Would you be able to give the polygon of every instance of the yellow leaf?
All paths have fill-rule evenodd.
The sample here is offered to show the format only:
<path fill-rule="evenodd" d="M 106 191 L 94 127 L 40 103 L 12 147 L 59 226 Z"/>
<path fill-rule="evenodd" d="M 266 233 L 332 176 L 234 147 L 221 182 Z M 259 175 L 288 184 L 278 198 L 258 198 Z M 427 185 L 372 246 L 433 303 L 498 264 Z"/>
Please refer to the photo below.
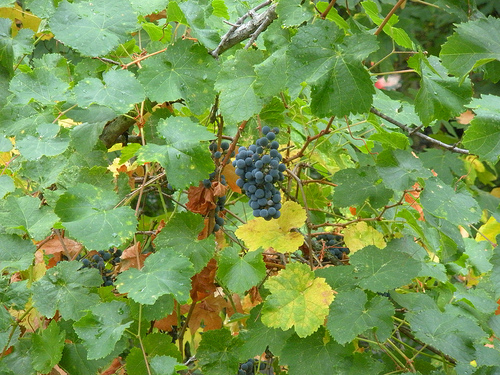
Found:
<path fill-rule="evenodd" d="M 487 239 L 496 244 L 496 237 L 500 232 L 500 225 L 492 215 L 487 222 L 479 228 L 478 232 L 476 236 L 476 241 L 486 241 Z"/>
<path fill-rule="evenodd" d="M 250 251 L 254 251 L 262 247 L 265 249 L 272 247 L 276 252 L 288 253 L 296 251 L 302 245 L 304 240 L 302 234 L 297 231 L 291 231 L 295 228 L 299 228 L 305 223 L 306 217 L 306 212 L 300 205 L 294 202 L 288 201 L 283 204 L 280 218 L 267 221 L 262 218 L 256 218 L 239 227 L 235 232 L 236 236 L 244 241 Z"/>
<path fill-rule="evenodd" d="M 262 322 L 269 327 L 278 328 L 285 330 L 293 327 L 299 337 L 305 337 L 311 335 L 323 324 L 325 319 L 329 312 L 329 306 L 334 299 L 334 292 L 326 282 L 324 278 L 317 278 L 307 265 L 299 263 L 291 263 L 276 276 L 270 278 L 264 285 L 271 293 L 266 300 L 262 310 Z"/>
<path fill-rule="evenodd" d="M 350 250 L 351 254 L 369 245 L 373 245 L 381 249 L 385 248 L 386 244 L 384 240 L 383 235 L 372 227 L 367 225 L 367 223 L 362 221 L 348 227 L 344 232 L 344 240 L 346 245 Z"/>

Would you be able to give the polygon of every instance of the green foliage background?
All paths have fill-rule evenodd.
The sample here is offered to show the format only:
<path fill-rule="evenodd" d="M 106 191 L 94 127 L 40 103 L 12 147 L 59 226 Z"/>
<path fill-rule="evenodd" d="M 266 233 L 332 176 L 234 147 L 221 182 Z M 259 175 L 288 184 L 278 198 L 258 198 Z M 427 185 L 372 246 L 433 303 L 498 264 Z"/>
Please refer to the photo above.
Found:
<path fill-rule="evenodd" d="M 183 374 L 233 375 L 248 358 L 263 356 L 276 374 L 495 374 L 500 372 L 500 318 L 497 314 L 500 295 L 500 254 L 496 245 L 500 219 L 499 169 L 500 149 L 500 42 L 500 7 L 495 1 L 407 0 L 274 1 L 258 10 L 259 14 L 274 6 L 277 17 L 247 50 L 246 39 L 214 58 L 210 53 L 237 20 L 262 2 L 253 0 L 79 0 L 0 0 L 0 303 L 0 375 L 49 373 L 55 366 L 71 375 L 99 374 L 112 365 L 116 374 Z M 285 201 L 298 201 L 306 218 L 298 227 L 287 217 L 274 239 L 288 249 L 287 234 L 301 235 L 305 242 L 272 259 L 266 247 L 251 252 L 237 235 L 253 228 L 261 239 L 267 228 L 254 226 L 244 195 L 229 189 L 225 230 L 202 240 L 197 234 L 207 225 L 203 217 L 186 209 L 187 190 L 223 167 L 209 151 L 209 142 L 227 140 L 233 149 L 253 143 L 264 125 L 280 128 L 278 138 L 288 170 L 280 188 Z M 137 266 L 116 273 L 115 286 L 104 287 L 98 269 L 82 269 L 76 256 L 115 247 L 124 250 L 141 243 Z M 329 263 L 311 244 L 318 233 L 341 233 L 352 251 L 349 257 Z M 197 277 L 212 258 L 219 264 L 206 288 L 218 286 L 219 306 L 214 303 L 214 289 L 199 301 L 193 297 Z M 56 254 L 43 247 L 50 238 L 63 241 L 62 236 L 79 246 L 75 253 L 64 246 Z M 191 331 L 193 310 L 203 304 L 216 312 Z M 168 332 L 154 324 L 175 312 L 175 327 Z"/>

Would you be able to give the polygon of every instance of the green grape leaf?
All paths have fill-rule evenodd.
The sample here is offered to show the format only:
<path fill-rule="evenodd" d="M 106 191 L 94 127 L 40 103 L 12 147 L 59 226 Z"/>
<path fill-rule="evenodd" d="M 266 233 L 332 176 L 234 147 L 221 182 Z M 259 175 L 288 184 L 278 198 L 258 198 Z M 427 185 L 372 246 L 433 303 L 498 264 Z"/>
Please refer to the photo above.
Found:
<path fill-rule="evenodd" d="M 5 18 L 1 18 L 0 21 L 0 66 L 6 70 L 9 75 L 13 74 L 14 57 L 13 40 L 11 36 L 11 30 L 12 20 Z"/>
<path fill-rule="evenodd" d="M 61 316 L 66 319 L 78 320 L 85 314 L 85 310 L 95 305 L 99 302 L 99 295 L 88 290 L 102 285 L 102 278 L 97 269 L 80 269 L 83 265 L 79 262 L 73 261 L 71 262 L 60 262 L 54 267 L 49 269 L 41 279 L 33 283 L 33 299 L 34 305 L 40 313 L 49 318 L 53 317 L 58 309 Z"/>
<path fill-rule="evenodd" d="M 189 0 L 178 4 L 183 13 L 189 25 L 193 35 L 196 38 L 208 49 L 215 49 L 219 42 L 220 38 L 216 30 L 215 30 L 210 26 L 215 22 L 211 21 L 213 9 L 211 2 L 196 0 Z"/>
<path fill-rule="evenodd" d="M 14 102 L 17 104 L 28 104 L 32 99 L 45 105 L 52 105 L 59 101 L 65 101 L 67 97 L 66 92 L 69 87 L 68 83 L 57 77 L 53 70 L 44 67 L 35 69 L 31 72 L 21 73 L 16 74 L 12 80 L 11 79 L 9 90 L 15 94 Z"/>
<path fill-rule="evenodd" d="M 393 328 L 392 316 L 394 313 L 394 307 L 387 298 L 379 296 L 375 296 L 368 301 L 367 294 L 362 290 L 357 289 L 337 294 L 331 306 L 326 327 L 334 339 L 339 343 L 343 345 L 353 340 L 359 335 L 370 329 L 376 329 L 377 339 L 383 342 L 391 335 Z"/>
<path fill-rule="evenodd" d="M 375 360 L 371 359 L 366 352 L 364 354 L 356 353 L 352 345 L 341 346 L 330 337 L 323 327 L 314 334 L 306 338 L 301 338 L 294 334 L 287 342 L 284 347 L 280 359 L 280 365 L 288 365 L 290 375 L 301 375 L 305 374 L 326 375 L 344 375 L 348 374 L 352 375 L 365 373 L 374 374 L 380 373 L 380 364 L 377 364 Z"/>
<path fill-rule="evenodd" d="M 185 303 L 188 299 L 191 286 L 191 282 L 190 278 L 195 274 L 192 264 L 186 258 L 175 252 L 170 250 L 165 250 L 150 255 L 146 260 L 142 269 L 131 268 L 119 274 L 115 283 L 120 293 L 128 293 L 128 297 L 139 303 L 153 305 L 158 298 L 166 294 L 172 294 L 178 302 Z"/>
<path fill-rule="evenodd" d="M 14 191 L 15 187 L 13 179 L 8 175 L 0 175 L 0 199 L 2 199 L 8 194 Z"/>
<path fill-rule="evenodd" d="M 199 114 L 212 104 L 215 94 L 213 87 L 218 68 L 213 58 L 209 55 L 204 47 L 186 40 L 181 40 L 170 46 L 166 52 L 152 57 L 144 61 L 143 67 L 139 72 L 138 78 L 144 87 L 147 95 L 150 100 L 161 102 L 184 99 L 193 113 Z"/>
<path fill-rule="evenodd" d="M 0 234 L 0 272 L 7 271 L 12 272 L 25 270 L 32 264 L 36 248 L 32 241 L 23 239 L 16 235 Z"/>
<path fill-rule="evenodd" d="M 291 263 L 276 276 L 269 278 L 265 286 L 271 293 L 266 300 L 262 312 L 262 322 L 269 327 L 287 330 L 293 327 L 299 337 L 307 337 L 316 331 L 323 323 L 325 318 L 328 313 L 328 307 L 334 298 L 333 291 L 323 278 L 315 278 L 314 274 L 307 265 L 299 263 Z"/>
<path fill-rule="evenodd" d="M 172 341 L 171 336 L 168 335 L 168 333 L 158 333 L 160 332 L 148 334 L 143 340 L 144 348 L 148 355 L 153 356 L 160 355 L 165 356 L 169 356 L 175 358 L 179 361 L 182 361 L 182 356 L 177 346 Z M 144 308 L 150 306 L 143 306 L 143 310 Z"/>
<path fill-rule="evenodd" d="M 262 63 L 263 59 L 263 52 L 252 50 L 240 50 L 236 52 L 234 59 L 228 59 L 223 63 L 215 84 L 215 88 L 220 91 L 220 108 L 226 122 L 231 123 L 236 123 L 248 119 L 252 116 L 260 112 L 263 106 L 263 101 L 256 93 L 257 76 L 254 67 Z M 258 86 L 262 91 L 262 85 Z M 264 69 L 261 65 L 261 69 Z"/>
<path fill-rule="evenodd" d="M 411 49 L 415 48 L 413 43 L 408 35 L 404 29 L 398 28 L 392 26 L 399 22 L 399 17 L 393 13 L 383 28 L 384 33 L 393 39 L 396 43 L 405 48 Z M 379 11 L 375 2 L 370 0 L 368 1 L 363 1 L 361 5 L 362 5 L 368 15 L 376 25 L 380 26 L 384 20 L 383 18 L 379 17 Z"/>
<path fill-rule="evenodd" d="M 270 328 L 262 323 L 260 317 L 262 304 L 251 310 L 250 316 L 247 320 L 247 330 L 240 331 L 239 335 L 243 342 L 241 348 L 239 348 L 241 355 L 245 358 L 251 358 L 257 353 L 263 353 L 269 346 L 269 350 L 275 355 L 280 357 L 281 351 L 286 342 L 294 333 L 292 329 L 285 331 L 275 328 Z M 263 336 L 267 339 L 262 340 Z"/>
<path fill-rule="evenodd" d="M 282 20 L 282 26 L 287 27 L 298 26 L 312 18 L 314 15 L 314 6 L 309 0 L 305 1 L 299 0 L 280 1 L 277 6 L 276 11 L 280 20 Z"/>
<path fill-rule="evenodd" d="M 62 368 L 71 375 L 84 375 L 95 374 L 110 365 L 111 359 L 107 358 L 96 360 L 89 360 L 87 357 L 87 351 L 83 345 L 79 343 L 78 344 L 72 343 L 66 343 L 63 351 L 63 355 L 59 365 Z"/>
<path fill-rule="evenodd" d="M 261 97 L 266 97 L 278 95 L 284 88 L 287 80 L 286 71 L 286 49 L 283 48 L 276 51 L 261 63 L 254 66 L 256 77 L 255 81 L 253 85 L 255 93 Z"/>
<path fill-rule="evenodd" d="M 187 257 L 193 265 L 195 273 L 200 272 L 207 264 L 209 260 L 213 257 L 215 250 L 215 245 L 212 239 L 196 240 L 198 235 L 204 227 L 204 222 L 202 216 L 189 212 L 185 212 L 175 215 L 162 230 L 155 240 L 156 248 L 160 251 L 170 248 L 179 253 Z"/>
<path fill-rule="evenodd" d="M 176 371 L 185 370 L 189 368 L 182 364 L 178 363 L 176 359 L 172 357 L 168 356 L 154 356 L 150 361 L 150 365 L 152 370 L 155 375 L 174 375 L 179 373 Z"/>
<path fill-rule="evenodd" d="M 432 176 L 432 173 L 427 169 L 423 167 L 420 159 L 414 156 L 411 152 L 402 150 L 387 150 L 380 153 L 377 158 L 377 168 L 378 174 L 384 178 L 384 183 L 388 188 L 399 191 L 409 189 L 414 185 L 418 178 L 427 178 Z"/>
<path fill-rule="evenodd" d="M 60 330 L 60 328 L 54 320 L 39 334 L 35 332 L 32 337 L 32 343 L 31 356 L 33 360 L 33 368 L 42 373 L 49 373 L 52 368 L 61 360 L 64 347 L 65 332 Z"/>
<path fill-rule="evenodd" d="M 21 235 L 25 233 L 29 234 L 32 238 L 38 241 L 43 239 L 51 232 L 51 228 L 58 219 L 50 207 L 44 206 L 40 207 L 41 203 L 40 199 L 30 196 L 26 196 L 18 198 L 13 196 L 8 196 L 0 206 L 0 227 L 2 227 L 9 233 L 13 233 Z"/>
<path fill-rule="evenodd" d="M 421 81 L 420 88 L 415 99 L 415 109 L 421 120 L 424 125 L 428 125 L 435 120 L 447 120 L 458 115 L 464 111 L 464 106 L 470 101 L 472 94 L 472 89 L 470 79 L 460 83 L 458 78 L 450 77 L 439 61 L 437 57 L 433 56 L 426 58 L 422 54 L 416 55 L 409 59 L 408 65 L 418 71 L 421 77 Z"/>
<path fill-rule="evenodd" d="M 460 77 L 465 77 L 470 71 L 490 62 L 500 60 L 500 43 L 490 36 L 500 33 L 500 20 L 492 17 L 480 18 L 457 25 L 455 32 L 441 47 L 440 58 L 450 73 Z"/>
<path fill-rule="evenodd" d="M 142 86 L 131 72 L 123 70 L 110 70 L 103 74 L 104 85 L 98 78 L 87 78 L 79 82 L 73 90 L 76 96 L 77 104 L 81 107 L 87 107 L 93 104 L 98 104 L 106 106 L 114 110 L 116 114 L 123 114 L 133 109 L 135 103 L 140 102 L 144 99 L 144 90 Z"/>
<path fill-rule="evenodd" d="M 131 7 L 129 2 L 125 0 L 115 0 L 111 2 L 104 0 L 95 0 L 90 3 L 84 1 L 80 1 L 72 3 L 65 1 L 60 2 L 55 12 L 49 21 L 50 27 L 56 38 L 68 46 L 77 50 L 83 55 L 95 57 L 105 55 L 116 47 L 121 43 L 125 43 L 129 38 L 129 34 L 138 28 L 136 15 Z"/>
<path fill-rule="evenodd" d="M 500 155 L 500 106 L 498 103 L 498 97 L 493 95 L 483 95 L 481 99 L 474 99 L 470 105 L 473 109 L 476 115 L 464 133 L 463 141 L 463 145 L 469 149 L 471 153 L 477 154 L 483 159 L 492 163 L 496 163 L 499 159 Z"/>
<path fill-rule="evenodd" d="M 253 286 L 258 284 L 266 275 L 266 268 L 263 260 L 261 251 L 248 252 L 245 256 L 241 257 L 238 250 L 227 246 L 221 254 L 218 264 L 217 274 L 220 279 L 229 290 L 236 293 L 241 294 L 248 290 Z"/>
<path fill-rule="evenodd" d="M 426 215 L 430 214 L 437 218 L 444 219 L 454 224 L 466 226 L 469 224 L 479 221 L 481 217 L 481 210 L 478 204 L 468 191 L 464 190 L 457 192 L 450 186 L 447 185 L 437 178 L 431 178 L 426 181 L 424 190 L 420 196 L 420 201 Z"/>
<path fill-rule="evenodd" d="M 201 126 L 195 123 L 188 118 L 182 117 L 173 117 L 168 119 L 162 119 L 158 126 L 158 132 L 166 139 L 166 145 L 149 144 L 141 148 L 137 154 L 139 162 L 158 161 L 166 169 L 170 184 L 177 188 L 184 188 L 192 184 L 196 184 L 207 177 L 214 169 L 214 164 L 212 160 L 207 146 L 199 142 L 214 139 L 214 135 Z"/>
<path fill-rule="evenodd" d="M 114 349 L 117 342 L 122 336 L 124 332 L 133 322 L 129 318 L 129 308 L 124 302 L 116 301 L 99 304 L 91 308 L 89 312 L 79 320 L 73 324 L 76 333 L 83 342 L 84 347 L 88 350 L 87 358 L 91 360 L 103 358 L 110 354 Z M 124 320 L 129 320 L 128 322 L 124 322 Z"/>
<path fill-rule="evenodd" d="M 199 363 L 203 370 L 203 374 L 210 375 L 233 375 L 236 369 L 238 368 L 240 360 L 238 348 L 241 344 L 241 340 L 237 337 L 232 337 L 230 331 L 226 329 L 221 329 L 217 330 L 211 330 L 204 333 L 199 347 L 197 351 L 197 359 L 199 359 Z"/>
<path fill-rule="evenodd" d="M 26 160 L 36 160 L 44 156 L 55 156 L 61 154 L 69 147 L 70 139 L 66 132 L 63 134 L 59 133 L 60 127 L 54 124 L 47 123 L 45 124 L 40 124 L 37 128 L 38 136 L 27 135 L 27 136 L 16 141 L 16 147 Z"/>
<path fill-rule="evenodd" d="M 410 324 L 416 338 L 425 343 L 433 346 L 444 353 L 449 355 L 459 361 L 468 362 L 472 361 L 475 357 L 475 352 L 472 346 L 472 342 L 486 339 L 487 335 L 471 320 L 465 317 L 456 315 L 449 312 L 443 312 L 433 309 L 407 314 L 407 320 Z"/>
<path fill-rule="evenodd" d="M 317 117 L 335 116 L 340 117 L 351 114 L 367 112 L 370 108 L 375 89 L 368 72 L 361 61 L 377 48 L 376 36 L 368 34 L 357 34 L 344 38 L 344 34 L 335 24 L 325 20 L 318 20 L 313 24 L 309 24 L 299 29 L 288 48 L 288 71 L 289 77 L 288 86 L 293 97 L 300 92 L 300 84 L 304 81 L 312 86 L 311 100 L 311 109 Z M 329 34 L 328 38 L 320 37 Z"/>
<path fill-rule="evenodd" d="M 135 11 L 142 15 L 147 15 L 164 9 L 168 6 L 169 0 L 150 0 L 146 1 L 140 0 L 129 0 L 132 7 Z"/>
<path fill-rule="evenodd" d="M 76 186 L 70 188 L 60 197 L 56 204 L 55 211 L 60 218 L 64 226 L 74 238 L 81 242 L 85 246 L 90 249 L 106 249 L 112 246 L 119 246 L 133 236 L 137 222 L 133 210 L 129 207 L 122 207 L 114 208 L 119 201 L 119 199 L 115 192 L 111 190 L 107 190 L 85 183 L 81 183 Z"/>
<path fill-rule="evenodd" d="M 350 264 L 354 266 L 357 270 L 356 276 L 358 279 L 358 285 L 362 288 L 377 292 L 383 293 L 406 284 L 410 283 L 412 279 L 418 275 L 421 268 L 420 262 L 414 259 L 408 254 L 396 251 L 390 244 L 384 249 L 379 249 L 374 246 L 369 246 L 358 251 L 350 257 Z"/>
<path fill-rule="evenodd" d="M 291 253 L 297 250 L 303 243 L 304 239 L 302 234 L 294 229 L 302 227 L 306 219 L 306 212 L 297 202 L 288 201 L 283 204 L 280 218 L 269 221 L 259 217 L 249 221 L 245 224 L 239 226 L 235 233 L 237 237 L 243 240 L 251 252 L 261 248 L 266 249 L 270 247 L 279 252 Z"/>
<path fill-rule="evenodd" d="M 442 181 L 448 184 L 452 184 L 454 180 L 457 176 L 461 176 L 467 173 L 461 158 L 457 153 L 451 153 L 446 150 L 432 149 L 427 149 L 418 155 L 425 168 L 432 169 Z"/>
<path fill-rule="evenodd" d="M 333 180 L 338 186 L 334 190 L 333 200 L 335 205 L 339 207 L 360 206 L 364 204 L 367 199 L 373 208 L 378 208 L 386 205 L 393 194 L 393 191 L 388 189 L 380 181 L 380 177 L 375 168 L 367 167 L 342 169 L 334 175 Z"/>

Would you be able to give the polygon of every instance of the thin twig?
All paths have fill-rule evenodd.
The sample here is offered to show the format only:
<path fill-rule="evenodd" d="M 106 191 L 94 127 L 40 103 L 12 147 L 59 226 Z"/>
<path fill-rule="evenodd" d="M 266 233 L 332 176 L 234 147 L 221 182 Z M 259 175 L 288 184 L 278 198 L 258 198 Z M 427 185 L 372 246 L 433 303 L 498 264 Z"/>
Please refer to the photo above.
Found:
<path fill-rule="evenodd" d="M 450 145 L 437 140 L 426 135 L 420 132 L 413 132 L 414 135 L 440 147 L 444 148 L 450 151 L 462 154 L 466 154 L 466 155 L 470 154 L 469 150 L 456 147 L 455 145 Z M 379 117 L 395 125 L 409 133 L 411 133 L 413 129 L 412 129 L 396 120 L 380 112 L 372 107 L 370 111 Z"/>
<path fill-rule="evenodd" d="M 378 28 L 375 32 L 375 35 L 377 35 L 381 32 L 383 28 L 387 23 L 391 17 L 395 12 L 406 0 L 399 0 L 394 6 L 391 10 L 386 16 Z"/>
<path fill-rule="evenodd" d="M 293 160 L 302 157 L 309 144 L 315 140 L 325 135 L 330 133 L 331 131 L 330 129 L 334 119 L 334 116 L 332 116 L 329 121 L 325 129 L 322 130 L 317 134 L 313 136 L 307 137 L 306 142 L 305 140 L 304 144 L 297 154 L 294 155 L 283 159 L 283 163 L 288 163 Z"/>
<path fill-rule="evenodd" d="M 335 5 L 336 1 L 337 0 L 331 0 L 330 2 L 323 13 L 321 13 L 320 17 L 323 19 L 325 19 L 332 8 Z"/>

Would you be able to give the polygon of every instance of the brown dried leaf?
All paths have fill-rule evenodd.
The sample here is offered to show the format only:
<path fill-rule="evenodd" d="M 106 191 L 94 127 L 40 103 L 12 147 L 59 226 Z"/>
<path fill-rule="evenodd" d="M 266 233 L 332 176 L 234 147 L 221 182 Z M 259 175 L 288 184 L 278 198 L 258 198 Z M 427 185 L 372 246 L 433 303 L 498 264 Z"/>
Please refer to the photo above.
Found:
<path fill-rule="evenodd" d="M 217 268 L 217 263 L 215 259 L 211 259 L 202 271 L 195 275 L 191 278 L 192 282 L 192 288 L 190 292 L 191 297 L 193 301 L 199 301 L 205 298 L 214 293 L 216 289 L 216 285 L 214 284 L 215 276 Z"/>
<path fill-rule="evenodd" d="M 224 176 L 229 187 L 235 192 L 240 194 L 242 193 L 241 188 L 236 185 L 236 181 L 240 177 L 236 175 L 234 166 L 230 163 L 224 166 L 222 173 Z"/>
<path fill-rule="evenodd" d="M 54 237 L 43 244 L 40 248 L 47 254 L 53 254 L 62 253 L 70 259 L 74 259 L 82 250 L 83 246 L 78 242 L 68 238 L 64 238 Z"/>
<path fill-rule="evenodd" d="M 139 241 L 137 243 L 124 250 L 121 256 L 120 269 L 120 273 L 130 268 L 136 268 L 140 269 L 143 267 L 145 259 L 147 258 L 148 254 L 141 254 L 141 245 Z"/>
<path fill-rule="evenodd" d="M 197 187 L 191 186 L 188 190 L 188 202 L 186 206 L 191 212 L 198 213 L 204 216 L 208 215 L 210 211 L 215 209 L 216 205 L 214 197 L 214 193 L 211 189 L 207 189 L 201 184 Z"/>

